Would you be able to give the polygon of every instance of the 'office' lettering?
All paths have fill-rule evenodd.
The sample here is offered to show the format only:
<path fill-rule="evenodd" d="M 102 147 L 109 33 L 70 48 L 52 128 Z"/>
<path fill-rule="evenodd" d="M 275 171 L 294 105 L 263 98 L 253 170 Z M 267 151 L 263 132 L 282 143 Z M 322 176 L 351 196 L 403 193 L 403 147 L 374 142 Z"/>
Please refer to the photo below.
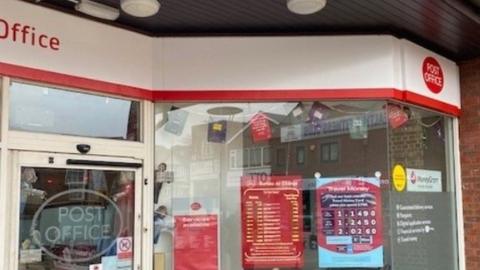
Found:
<path fill-rule="evenodd" d="M 49 49 L 56 51 L 60 50 L 60 40 L 56 37 L 52 37 L 45 34 L 37 34 L 35 28 L 28 25 L 23 25 L 19 23 L 14 23 L 11 25 L 5 20 L 0 18 L 0 40 L 9 40 L 20 43 L 33 46 L 34 47 L 38 46 L 42 48 Z"/>

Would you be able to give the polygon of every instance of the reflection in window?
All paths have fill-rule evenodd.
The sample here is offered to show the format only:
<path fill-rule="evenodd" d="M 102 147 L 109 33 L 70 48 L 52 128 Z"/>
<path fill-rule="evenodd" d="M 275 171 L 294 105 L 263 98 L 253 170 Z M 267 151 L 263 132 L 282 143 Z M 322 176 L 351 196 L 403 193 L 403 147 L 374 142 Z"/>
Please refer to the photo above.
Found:
<path fill-rule="evenodd" d="M 258 147 L 254 148 L 251 148 L 250 151 L 250 166 L 254 167 L 258 167 L 261 166 L 262 156 L 261 158 L 262 150 L 262 149 Z"/>
<path fill-rule="evenodd" d="M 269 166 L 271 163 L 271 151 L 270 147 L 264 147 L 262 148 L 263 150 L 263 155 L 262 153 L 263 161 L 263 165 L 265 166 Z"/>
<path fill-rule="evenodd" d="M 11 129 L 17 130 L 37 132 L 114 139 L 136 141 L 140 141 L 140 103 L 132 101 L 109 97 L 93 95 L 89 94 L 15 82 L 10 88 L 10 115 L 9 124 Z"/>
<path fill-rule="evenodd" d="M 338 148 L 338 143 L 334 142 L 335 143 L 327 143 L 321 144 L 321 157 L 323 162 L 331 162 L 338 161 L 338 155 L 339 157 Z"/>
<path fill-rule="evenodd" d="M 298 146 L 296 149 L 296 161 L 298 165 L 303 165 L 305 162 L 305 147 L 303 146 Z"/>
<path fill-rule="evenodd" d="M 276 150 L 276 162 L 277 166 L 282 166 L 286 164 L 286 154 L 285 149 L 281 148 Z"/>

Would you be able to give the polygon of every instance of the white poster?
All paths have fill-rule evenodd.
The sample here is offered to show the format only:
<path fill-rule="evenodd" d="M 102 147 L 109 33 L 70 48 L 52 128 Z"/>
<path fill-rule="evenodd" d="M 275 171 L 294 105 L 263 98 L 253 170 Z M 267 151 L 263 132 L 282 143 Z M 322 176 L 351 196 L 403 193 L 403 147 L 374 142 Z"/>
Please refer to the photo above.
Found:
<path fill-rule="evenodd" d="M 93 265 L 89 265 L 89 270 L 103 270 L 102 264 L 91 264 Z"/>
<path fill-rule="evenodd" d="M 40 249 L 30 249 L 28 250 L 20 250 L 20 263 L 25 264 L 30 263 L 41 262 L 42 260 L 42 250 Z"/>
<path fill-rule="evenodd" d="M 407 186 L 407 191 L 412 192 L 442 192 L 442 176 L 441 171 L 431 170 L 427 170 L 407 168 L 406 170 L 408 179 Z"/>

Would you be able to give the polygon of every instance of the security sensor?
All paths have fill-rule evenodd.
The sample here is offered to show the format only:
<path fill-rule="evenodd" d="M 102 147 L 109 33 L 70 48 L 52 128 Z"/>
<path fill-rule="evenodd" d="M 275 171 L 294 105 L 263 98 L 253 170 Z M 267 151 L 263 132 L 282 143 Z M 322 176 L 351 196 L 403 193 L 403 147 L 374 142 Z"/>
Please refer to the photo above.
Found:
<path fill-rule="evenodd" d="M 86 154 L 90 151 L 91 147 L 90 145 L 86 144 L 78 144 L 76 147 L 78 151 L 82 154 Z"/>

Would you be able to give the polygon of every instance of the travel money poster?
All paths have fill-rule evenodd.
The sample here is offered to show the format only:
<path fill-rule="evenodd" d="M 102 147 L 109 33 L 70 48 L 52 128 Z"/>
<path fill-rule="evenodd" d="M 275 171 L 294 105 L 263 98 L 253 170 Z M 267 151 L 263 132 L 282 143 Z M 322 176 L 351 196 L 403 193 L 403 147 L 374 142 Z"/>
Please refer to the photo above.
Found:
<path fill-rule="evenodd" d="M 243 176 L 241 180 L 242 246 L 242 264 L 244 269 L 281 268 L 302 268 L 304 263 L 302 196 L 302 178 L 298 176 Z"/>
<path fill-rule="evenodd" d="M 320 178 L 316 180 L 317 228 L 319 267 L 324 268 L 367 267 L 383 267 L 383 243 L 380 181 L 376 178 Z"/>

